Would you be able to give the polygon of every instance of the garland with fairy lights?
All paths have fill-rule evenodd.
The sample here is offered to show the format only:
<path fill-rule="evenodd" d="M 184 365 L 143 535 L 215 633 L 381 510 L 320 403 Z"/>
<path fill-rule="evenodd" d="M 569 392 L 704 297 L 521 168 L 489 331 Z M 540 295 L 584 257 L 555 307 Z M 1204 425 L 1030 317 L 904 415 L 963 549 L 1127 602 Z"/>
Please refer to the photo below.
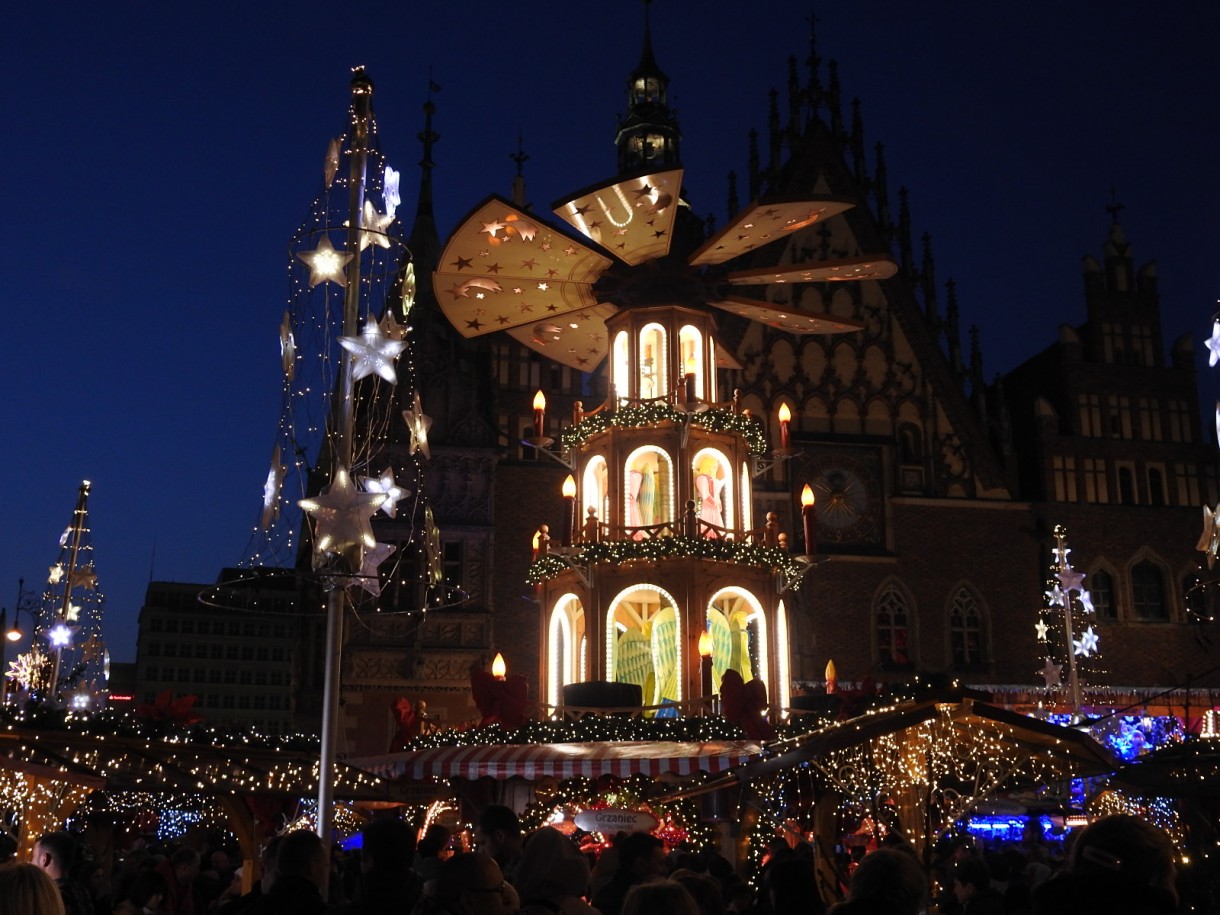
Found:
<path fill-rule="evenodd" d="M 773 571 L 782 571 L 794 590 L 799 587 L 803 569 L 793 556 L 782 549 L 741 541 L 697 537 L 673 536 L 639 540 L 606 541 L 578 546 L 568 556 L 575 562 L 618 564 L 631 561 L 655 561 L 668 558 L 691 558 L 749 565 Z M 546 555 L 534 560 L 527 573 L 527 582 L 536 585 L 569 569 L 568 563 L 555 555 Z"/>
<path fill-rule="evenodd" d="M 565 450 L 577 448 L 590 438 L 611 428 L 635 428 L 655 426 L 668 421 L 677 424 L 686 423 L 713 432 L 735 432 L 745 437 L 750 454 L 764 454 L 770 449 L 760 421 L 752 415 L 713 408 L 701 413 L 685 413 L 664 402 L 657 402 L 645 405 L 624 408 L 610 412 L 601 412 L 587 417 L 579 423 L 565 429 L 560 436 L 561 445 Z"/>

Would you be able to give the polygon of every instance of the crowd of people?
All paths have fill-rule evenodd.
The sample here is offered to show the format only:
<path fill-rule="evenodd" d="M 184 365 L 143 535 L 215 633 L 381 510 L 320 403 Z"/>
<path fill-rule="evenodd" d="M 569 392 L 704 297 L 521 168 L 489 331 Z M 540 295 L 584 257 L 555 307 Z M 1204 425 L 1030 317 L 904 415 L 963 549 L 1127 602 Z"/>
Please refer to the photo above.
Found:
<path fill-rule="evenodd" d="M 66 832 L 47 833 L 36 842 L 29 860 L 0 865 L 0 915 L 509 915 L 917 915 L 931 911 L 961 915 L 1152 915 L 1178 911 L 1174 848 L 1166 834 L 1136 817 L 1119 815 L 1097 820 L 1078 835 L 1059 870 L 1017 848 L 982 856 L 967 842 L 952 844 L 937 863 L 931 882 L 915 850 L 899 840 L 853 861 L 845 900 L 827 908 L 824 897 L 842 895 L 843 885 L 825 886 L 810 844 L 778 841 L 767 850 L 754 888 L 739 878 L 730 862 L 715 852 L 667 851 L 661 839 L 644 832 L 621 834 L 593 860 L 570 837 L 548 826 L 525 835 L 515 812 L 495 804 L 482 811 L 473 829 L 474 852 L 451 848 L 454 838 L 444 826 L 432 825 L 416 845 L 416 829 L 393 817 L 376 817 L 365 826 L 358 854 L 337 857 L 314 832 L 299 829 L 271 839 L 261 850 L 259 880 L 243 893 L 242 871 L 227 850 L 172 849 L 163 854 L 128 854 L 114 876 L 113 891 L 100 869 L 83 863 L 78 838 Z"/>

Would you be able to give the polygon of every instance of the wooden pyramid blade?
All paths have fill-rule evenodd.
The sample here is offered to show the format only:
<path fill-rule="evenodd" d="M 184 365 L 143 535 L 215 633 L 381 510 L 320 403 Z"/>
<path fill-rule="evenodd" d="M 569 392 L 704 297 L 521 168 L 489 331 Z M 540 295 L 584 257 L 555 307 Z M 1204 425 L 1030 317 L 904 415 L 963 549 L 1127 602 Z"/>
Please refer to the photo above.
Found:
<path fill-rule="evenodd" d="M 628 264 L 634 265 L 666 255 L 669 251 L 681 186 L 682 170 L 678 169 L 620 179 L 585 190 L 554 205 L 553 211 L 580 233 Z"/>
<path fill-rule="evenodd" d="M 607 354 L 608 345 L 605 321 L 618 311 L 613 305 L 604 303 L 559 317 L 549 316 L 540 318 L 531 324 L 511 329 L 507 332 L 523 344 L 550 359 L 583 372 L 591 372 Z"/>
<path fill-rule="evenodd" d="M 446 244 L 433 275 L 435 294 L 448 321 L 465 336 L 470 337 L 535 322 L 544 315 L 558 315 L 596 305 L 591 285 L 613 261 L 495 195 L 477 206 L 459 225 Z"/>
<path fill-rule="evenodd" d="M 865 326 L 863 322 L 830 314 L 806 312 L 778 306 L 768 302 L 741 296 L 731 295 L 719 301 L 708 302 L 712 306 L 793 334 L 829 334 L 849 332 L 861 329 Z"/>
<path fill-rule="evenodd" d="M 712 237 L 693 254 L 688 263 L 694 266 L 719 264 L 739 255 L 790 236 L 792 232 L 841 213 L 855 205 L 851 198 L 834 196 L 818 196 L 798 199 L 772 197 L 762 198 L 749 204 L 727 225 Z"/>
<path fill-rule="evenodd" d="M 874 255 L 837 259 L 831 259 L 730 272 L 725 278 L 731 285 L 766 285 L 771 283 L 879 280 L 891 277 L 897 272 L 898 266 L 888 255 Z"/>

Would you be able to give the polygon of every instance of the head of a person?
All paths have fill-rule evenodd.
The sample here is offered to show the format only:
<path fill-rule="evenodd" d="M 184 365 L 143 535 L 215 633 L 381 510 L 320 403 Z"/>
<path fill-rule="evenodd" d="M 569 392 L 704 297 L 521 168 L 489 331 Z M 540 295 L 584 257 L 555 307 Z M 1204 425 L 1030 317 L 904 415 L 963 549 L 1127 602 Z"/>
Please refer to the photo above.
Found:
<path fill-rule="evenodd" d="M 430 902 L 450 915 L 505 915 L 513 909 L 515 897 L 505 882 L 502 872 L 493 858 L 481 853 L 459 853 L 442 862 L 434 879 L 427 884 L 425 892 Z"/>
<path fill-rule="evenodd" d="M 816 875 L 813 862 L 797 856 L 775 862 L 766 870 L 763 884 L 769 900 L 771 911 L 778 915 L 814 915 L 825 910 L 817 886 Z"/>
<path fill-rule="evenodd" d="M 260 885 L 261 892 L 267 892 L 274 882 L 276 875 L 276 864 L 279 846 L 282 840 L 282 836 L 274 835 L 262 846 L 260 853 L 260 864 L 261 868 Z"/>
<path fill-rule="evenodd" d="M 164 877 L 154 869 L 146 868 L 138 872 L 127 891 L 126 898 L 136 907 L 142 909 L 147 908 L 154 911 L 158 910 L 166 894 L 167 889 Z"/>
<path fill-rule="evenodd" d="M 880 849 L 864 856 L 851 878 L 848 896 L 851 900 L 871 901 L 886 907 L 896 915 L 915 915 L 922 909 L 928 893 L 928 883 L 926 875 L 917 858 L 910 851 L 899 849 Z"/>
<path fill-rule="evenodd" d="M 668 915 L 700 915 L 700 911 L 693 897 L 680 883 L 667 880 L 650 880 L 634 886 L 627 892 L 621 910 L 621 915 L 654 915 L 659 912 Z"/>
<path fill-rule="evenodd" d="M 478 850 L 502 863 L 506 860 L 518 857 L 521 850 L 521 825 L 516 813 L 508 806 L 493 804 L 483 808 L 474 827 L 473 836 L 475 845 Z"/>
<path fill-rule="evenodd" d="M 201 869 L 201 856 L 196 850 L 189 848 L 180 848 L 171 855 L 170 861 L 175 877 L 179 884 L 184 885 L 189 884 L 199 876 Z"/>
<path fill-rule="evenodd" d="M 311 830 L 300 829 L 285 834 L 280 841 L 276 856 L 276 880 L 291 877 L 304 878 L 317 887 L 325 885 L 329 861 L 327 849 L 321 838 Z"/>
<path fill-rule="evenodd" d="M 1095 877 L 1136 887 L 1150 887 L 1166 892 L 1177 901 L 1175 851 L 1174 846 L 1166 833 L 1136 816 L 1117 814 L 1093 822 L 1080 833 L 1072 849 L 1069 865 L 1072 874 Z"/>
<path fill-rule="evenodd" d="M 64 915 L 65 911 L 60 893 L 50 875 L 37 865 L 13 861 L 0 866 L 0 897 L 5 915 Z"/>
<path fill-rule="evenodd" d="M 990 885 L 991 875 L 990 869 L 984 861 L 976 858 L 965 858 L 955 864 L 952 871 L 953 893 L 959 904 L 964 905 L 970 900 L 985 892 Z"/>
<path fill-rule="evenodd" d="M 46 873 L 54 880 L 69 876 L 78 854 L 79 847 L 76 838 L 68 832 L 58 831 L 42 835 L 36 842 L 33 850 L 31 863 Z"/>
<path fill-rule="evenodd" d="M 694 900 L 701 915 L 725 915 L 726 907 L 722 886 L 717 879 L 707 874 L 700 874 L 688 869 L 671 873 L 671 880 L 683 886 Z"/>
<path fill-rule="evenodd" d="M 385 872 L 408 869 L 414 860 L 416 846 L 416 834 L 414 829 L 403 821 L 394 817 L 378 817 L 366 824 L 362 832 L 361 869 L 367 871 L 376 870 Z"/>
<path fill-rule="evenodd" d="M 588 861 L 571 840 L 554 828 L 542 827 L 526 837 L 514 884 L 523 900 L 549 900 L 586 895 L 590 882 L 590 867 Z"/>
<path fill-rule="evenodd" d="M 615 842 L 618 860 L 618 873 L 629 877 L 636 882 L 666 876 L 666 859 L 664 845 L 660 839 L 648 833 L 636 832 L 627 835 Z"/>
<path fill-rule="evenodd" d="M 419 841 L 417 850 L 420 857 L 437 857 L 441 851 L 445 848 L 449 841 L 451 834 L 449 829 L 441 824 L 434 823 L 425 830 L 423 837 Z"/>

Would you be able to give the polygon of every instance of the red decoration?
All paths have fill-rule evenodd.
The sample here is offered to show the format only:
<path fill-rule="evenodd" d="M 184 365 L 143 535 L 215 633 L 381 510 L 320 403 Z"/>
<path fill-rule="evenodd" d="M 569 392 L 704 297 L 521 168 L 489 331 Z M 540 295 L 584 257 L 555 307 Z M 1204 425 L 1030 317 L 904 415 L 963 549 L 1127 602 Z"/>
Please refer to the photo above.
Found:
<path fill-rule="evenodd" d="M 172 700 L 170 690 L 166 689 L 157 695 L 153 703 L 139 705 L 134 712 L 136 716 L 151 722 L 190 726 L 203 720 L 203 716 L 194 712 L 193 707 L 199 696 L 191 694 Z"/>
<path fill-rule="evenodd" d="M 397 730 L 391 742 L 389 753 L 405 751 L 408 743 L 418 732 L 416 717 L 413 705 L 407 698 L 399 696 L 391 705 L 391 711 L 397 726 Z"/>
<path fill-rule="evenodd" d="M 269 838 L 279 833 L 288 819 L 289 805 L 294 802 L 286 798 L 272 797 L 260 795 L 256 796 L 242 796 L 243 802 L 252 815 L 254 821 L 256 834 L 262 838 Z"/>
<path fill-rule="evenodd" d="M 767 704 L 766 688 L 764 683 L 756 677 L 746 684 L 737 671 L 730 669 L 725 672 L 721 679 L 720 690 L 722 713 L 726 720 L 740 724 L 750 739 L 757 740 L 769 740 L 776 738 L 776 733 L 772 725 L 763 717 Z"/>
<path fill-rule="evenodd" d="M 877 692 L 876 682 L 869 674 L 861 680 L 859 688 L 847 690 L 839 689 L 836 694 L 842 701 L 837 718 L 841 720 L 846 720 L 864 713 L 867 707 L 867 701 L 875 696 Z"/>
<path fill-rule="evenodd" d="M 528 698 L 528 684 L 524 676 L 514 674 L 502 680 L 484 670 L 477 664 L 473 664 L 470 671 L 471 685 L 474 702 L 482 717 L 480 727 L 498 723 L 509 729 L 516 728 L 524 722 Z"/>

